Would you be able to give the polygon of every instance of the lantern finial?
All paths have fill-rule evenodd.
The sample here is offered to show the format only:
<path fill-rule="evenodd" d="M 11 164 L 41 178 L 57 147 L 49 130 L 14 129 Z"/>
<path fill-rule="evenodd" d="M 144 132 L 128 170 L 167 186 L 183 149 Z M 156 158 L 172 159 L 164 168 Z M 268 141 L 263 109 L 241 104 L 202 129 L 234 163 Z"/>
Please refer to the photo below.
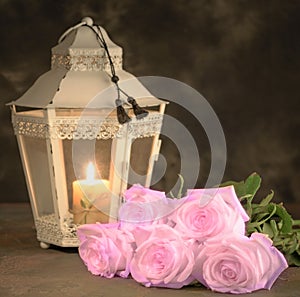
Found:
<path fill-rule="evenodd" d="M 90 17 L 85 17 L 80 21 L 87 24 L 85 25 L 92 26 L 93 26 L 93 19 Z"/>

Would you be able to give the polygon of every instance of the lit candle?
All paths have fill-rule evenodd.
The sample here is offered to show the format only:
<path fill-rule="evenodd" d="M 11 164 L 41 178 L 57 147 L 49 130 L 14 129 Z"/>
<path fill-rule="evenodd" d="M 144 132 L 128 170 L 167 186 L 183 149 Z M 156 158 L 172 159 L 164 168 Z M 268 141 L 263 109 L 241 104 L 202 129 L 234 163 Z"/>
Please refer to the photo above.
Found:
<path fill-rule="evenodd" d="M 81 224 L 101 222 L 102 223 L 107 223 L 109 218 L 108 214 L 110 209 L 110 196 L 109 181 L 104 179 L 95 179 L 95 170 L 93 164 L 89 163 L 87 170 L 86 180 L 77 180 L 73 182 L 73 219 L 75 224 Z"/>

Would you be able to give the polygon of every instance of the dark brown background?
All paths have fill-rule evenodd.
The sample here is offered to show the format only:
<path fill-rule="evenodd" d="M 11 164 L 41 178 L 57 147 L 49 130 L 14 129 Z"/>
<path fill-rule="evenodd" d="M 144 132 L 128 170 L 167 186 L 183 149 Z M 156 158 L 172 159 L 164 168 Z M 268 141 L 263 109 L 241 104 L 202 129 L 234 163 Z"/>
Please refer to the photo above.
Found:
<path fill-rule="evenodd" d="M 50 65 L 50 48 L 54 46 L 64 30 L 80 21 L 83 16 L 91 16 L 95 22 L 105 27 L 114 41 L 125 49 L 124 68 L 137 76 L 154 75 L 169 77 L 186 83 L 200 92 L 210 103 L 219 117 L 226 137 L 228 152 L 228 159 L 224 180 L 232 179 L 241 180 L 255 170 L 263 176 L 263 195 L 272 187 L 276 193 L 277 201 L 284 200 L 290 203 L 300 203 L 299 187 L 300 175 L 300 143 L 299 138 L 300 120 L 299 116 L 300 48 L 299 38 L 300 18 L 300 1 L 161 1 L 113 0 L 67 1 L 1 0 L 0 5 L 0 98 L 1 136 L 0 201 L 28 201 L 24 179 L 16 143 L 11 126 L 9 110 L 4 104 L 21 95 L 40 75 L 48 70 Z M 189 119 L 188 114 L 181 112 L 175 106 L 170 106 L 167 111 L 171 115 L 180 117 L 196 138 L 201 150 L 201 170 L 198 186 L 204 185 L 210 164 L 210 153 L 207 141 L 197 127 Z M 168 152 L 170 162 L 175 168 L 158 186 L 162 188 L 168 186 L 176 174 L 176 153 L 171 144 L 165 143 L 163 153 Z"/>

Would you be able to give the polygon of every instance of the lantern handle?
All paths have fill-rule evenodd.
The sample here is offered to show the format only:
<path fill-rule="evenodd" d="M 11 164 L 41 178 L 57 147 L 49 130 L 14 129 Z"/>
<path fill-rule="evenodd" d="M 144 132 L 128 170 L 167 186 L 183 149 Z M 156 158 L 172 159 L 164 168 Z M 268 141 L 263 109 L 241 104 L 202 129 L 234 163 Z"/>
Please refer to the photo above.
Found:
<path fill-rule="evenodd" d="M 93 26 L 93 19 L 89 17 L 84 17 L 81 21 L 80 23 L 76 24 L 76 25 L 71 27 L 64 32 L 60 37 L 58 40 L 58 43 L 61 43 L 69 33 L 78 28 L 85 25 L 92 26 Z"/>

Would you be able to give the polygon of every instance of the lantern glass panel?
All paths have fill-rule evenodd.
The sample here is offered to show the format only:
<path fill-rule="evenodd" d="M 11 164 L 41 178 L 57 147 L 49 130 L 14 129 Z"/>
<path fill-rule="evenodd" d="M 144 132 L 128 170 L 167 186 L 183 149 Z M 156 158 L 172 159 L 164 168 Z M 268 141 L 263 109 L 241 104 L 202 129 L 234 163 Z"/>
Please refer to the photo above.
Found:
<path fill-rule="evenodd" d="M 80 224 L 85 223 L 94 223 L 94 220 L 98 220 L 104 222 L 108 219 L 106 216 L 109 212 L 110 205 L 104 205 L 103 201 L 108 199 L 109 182 L 112 139 L 103 139 L 85 140 L 81 139 L 79 140 L 63 140 L 63 146 L 66 175 L 66 179 L 69 209 L 74 215 L 75 222 Z M 91 163 L 92 169 L 92 177 L 93 180 L 90 185 L 80 187 L 80 185 L 83 180 L 83 186 L 88 177 L 88 168 Z M 78 201 L 74 196 L 75 191 L 83 196 L 80 198 L 86 203 L 86 207 L 80 202 L 78 206 Z M 103 186 L 98 185 L 100 180 L 104 181 Z M 98 210 L 103 212 L 103 214 L 99 214 Z M 83 209 L 89 209 L 88 213 Z M 73 185 L 77 182 L 77 186 Z"/>
<path fill-rule="evenodd" d="M 111 151 L 112 139 L 103 140 L 102 139 L 98 140 L 63 140 L 64 158 L 65 161 L 66 177 L 69 205 L 72 206 L 72 200 L 73 192 L 72 185 L 74 181 L 79 180 L 83 180 L 87 178 L 87 167 L 91 161 L 94 167 L 95 165 L 95 172 L 94 179 L 109 179 Z M 90 150 L 90 154 L 88 153 Z"/>
<path fill-rule="evenodd" d="M 27 177 L 30 185 L 29 190 L 33 191 L 31 194 L 35 202 L 38 216 L 48 215 L 54 213 L 54 207 L 53 203 L 51 185 L 51 181 L 47 151 L 47 146 L 46 139 L 20 135 L 20 140 L 23 145 L 23 156 L 25 163 L 27 167 Z"/>
<path fill-rule="evenodd" d="M 133 140 L 131 147 L 130 165 L 129 176 L 128 183 L 129 181 L 128 188 L 134 183 L 138 183 L 142 185 L 146 185 L 147 177 L 149 170 L 149 165 L 154 139 L 154 137 L 144 137 L 142 138 L 138 138 Z"/>

